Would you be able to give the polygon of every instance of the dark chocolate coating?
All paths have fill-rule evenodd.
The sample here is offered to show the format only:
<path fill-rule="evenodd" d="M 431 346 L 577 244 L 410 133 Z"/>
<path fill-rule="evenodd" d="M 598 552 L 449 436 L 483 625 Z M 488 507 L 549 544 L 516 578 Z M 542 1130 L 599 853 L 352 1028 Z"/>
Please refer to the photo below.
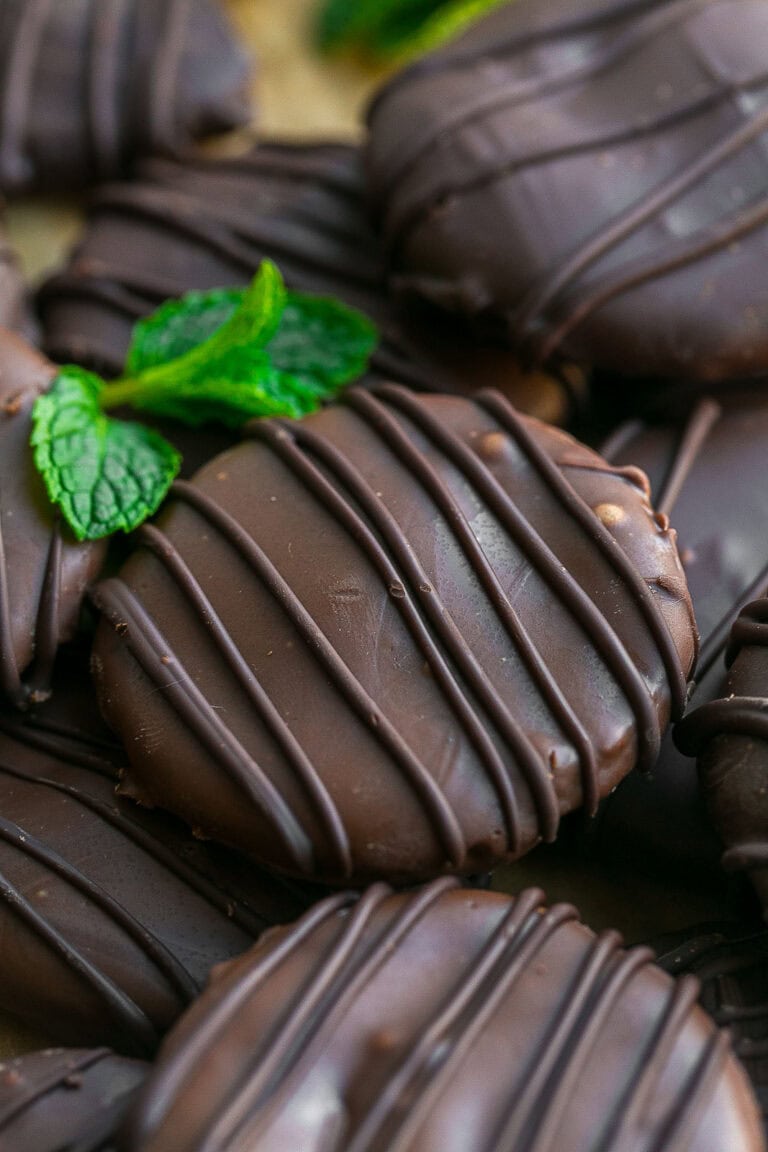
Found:
<path fill-rule="evenodd" d="M 568 904 L 542 909 L 543 893 L 530 888 L 515 899 L 498 894 L 461 890 L 446 880 L 400 896 L 379 884 L 358 897 L 340 896 L 317 905 L 297 925 L 269 934 L 258 947 L 216 972 L 210 986 L 169 1037 L 127 1120 L 126 1152 L 190 1152 L 194 1149 L 324 1152 L 590 1152 L 627 1152 L 644 1147 L 660 1152 L 756 1152 L 764 1148 L 757 1110 L 742 1069 L 729 1053 L 728 1040 L 696 1005 L 696 981 L 674 981 L 650 963 L 648 949 L 622 950 L 617 932 L 591 933 Z"/>
<path fill-rule="evenodd" d="M 182 825 L 115 795 L 116 777 L 126 758 L 99 718 L 82 652 L 62 652 L 59 676 L 63 688 L 49 702 L 26 713 L 0 713 L 0 1007 L 62 1043 L 106 1044 L 131 1056 L 151 1054 L 166 1029 L 201 989 L 213 964 L 238 954 L 267 926 L 293 918 L 312 898 L 193 838 Z"/>
<path fill-rule="evenodd" d="M 735 1053 L 748 1073 L 762 1112 L 764 1129 L 768 1135 L 768 933 L 745 925 L 707 925 L 687 934 L 688 938 L 679 942 L 659 941 L 657 964 L 675 976 L 693 973 L 701 982 L 699 1002 L 717 1024 L 730 1030 Z"/>
<path fill-rule="evenodd" d="M 560 814 L 584 804 L 589 812 L 634 764 L 652 765 L 669 715 L 681 713 L 696 634 L 673 534 L 649 506 L 640 472 L 612 472 L 598 456 L 560 431 L 519 414 L 496 392 L 468 399 L 416 394 L 389 384 L 372 390 L 352 389 L 339 404 L 300 422 L 257 421 L 250 428 L 252 438 L 206 465 L 192 483 L 179 482 L 158 524 L 139 530 L 136 550 L 117 578 L 100 583 L 93 596 L 103 615 L 94 648 L 96 678 L 104 714 L 126 742 L 136 791 L 255 858 L 291 872 L 342 882 L 352 877 L 412 880 L 448 871 L 479 873 L 556 835 Z"/>
<path fill-rule="evenodd" d="M 768 99 L 765 46 L 768 41 L 768 5 L 759 0 L 518 0 L 494 11 L 458 40 L 400 73 L 379 95 L 370 111 L 369 163 L 371 195 L 390 249 L 394 279 L 400 289 L 476 319 L 505 334 L 526 364 L 543 366 L 558 355 L 625 374 L 707 380 L 768 375 L 768 168 L 765 163 Z"/>
<path fill-rule="evenodd" d="M 185 163 L 150 162 L 142 166 L 137 182 L 103 188 L 91 203 L 86 231 L 65 269 L 46 282 L 39 296 L 46 348 L 55 359 L 82 363 L 113 374 L 121 370 L 133 323 L 165 300 L 190 290 L 245 284 L 266 256 L 275 260 L 292 289 L 335 296 L 371 316 L 383 337 L 371 360 L 374 373 L 426 390 L 465 393 L 490 385 L 505 391 L 521 409 L 559 423 L 576 403 L 582 382 L 574 371 L 564 371 L 560 381 L 540 374 L 526 377 L 507 347 L 479 343 L 454 320 L 422 306 L 402 307 L 387 294 L 384 255 L 363 208 L 363 178 L 359 149 L 343 144 L 303 145 L 265 142 L 237 160 L 189 160 Z"/>
<path fill-rule="evenodd" d="M 113 1152 L 118 1129 L 127 1108 L 146 1074 L 147 1066 L 142 1062 L 118 1056 L 105 1049 L 58 1049 L 43 1050 L 0 1063 L 0 1149 L 16 1152 Z"/>
<path fill-rule="evenodd" d="M 717 697 L 688 712 L 675 734 L 675 741 L 683 753 L 697 757 L 702 789 L 713 821 L 726 848 L 723 863 L 728 870 L 747 870 L 768 919 L 768 599 L 762 597 L 747 605 L 734 622 L 725 656 L 730 669 Z"/>
<path fill-rule="evenodd" d="M 219 5 L 211 0 L 0 0 L 0 189 L 7 194 L 76 186 L 122 175 L 137 154 L 174 153 L 200 137 L 248 122 L 250 111 L 248 58 L 236 42 Z"/>
<path fill-rule="evenodd" d="M 653 504 L 667 513 L 677 532 L 678 544 L 701 636 L 701 649 L 690 706 L 694 708 L 723 694 L 724 654 L 732 623 L 742 607 L 760 593 L 768 582 L 768 505 L 765 499 L 765 446 L 768 441 L 768 406 L 765 402 L 725 409 L 706 399 L 683 421 L 654 425 L 637 422 L 625 425 L 600 449 L 613 465 L 638 465 L 650 478 Z M 669 733 L 649 778 L 630 775 L 602 807 L 597 822 L 589 831 L 590 849 L 603 858 L 619 857 L 646 871 L 666 872 L 671 866 L 707 878 L 707 884 L 726 883 L 718 879 L 721 846 L 711 824 L 699 786 L 695 763 L 676 749 Z"/>
<path fill-rule="evenodd" d="M 104 541 L 77 543 L 67 525 L 62 524 L 34 464 L 30 443 L 32 407 L 36 398 L 49 385 L 56 369 L 17 337 L 0 328 L 0 696 L 20 706 L 46 694 L 57 646 L 74 634 L 85 589 L 99 571 L 107 548 Z"/>

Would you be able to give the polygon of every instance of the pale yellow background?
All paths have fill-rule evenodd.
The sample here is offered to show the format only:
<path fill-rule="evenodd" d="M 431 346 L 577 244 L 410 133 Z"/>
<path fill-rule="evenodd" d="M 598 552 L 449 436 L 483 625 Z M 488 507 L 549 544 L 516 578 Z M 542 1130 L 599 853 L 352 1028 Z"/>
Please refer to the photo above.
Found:
<path fill-rule="evenodd" d="M 254 84 L 254 125 L 264 132 L 299 138 L 326 136 L 354 139 L 362 135 L 362 108 L 380 78 L 353 62 L 328 62 L 311 51 L 310 18 L 316 0 L 227 0 L 227 6 L 240 32 L 257 53 L 259 64 Z M 586 865 L 564 865 L 558 855 L 539 850 L 518 865 L 498 872 L 495 886 L 514 892 L 529 883 L 544 887 L 551 901 L 565 900 L 577 903 L 586 921 L 596 928 L 617 927 L 634 941 L 705 920 L 721 918 L 727 913 L 710 894 L 668 882 L 663 887 L 617 872 Z M 56 266 L 77 234 L 80 218 L 77 204 L 32 203 L 15 204 L 9 211 L 9 228 L 30 278 L 35 279 L 45 270 Z M 0 1058 L 12 1051 L 36 1046 L 41 1039 L 0 1022 Z"/>

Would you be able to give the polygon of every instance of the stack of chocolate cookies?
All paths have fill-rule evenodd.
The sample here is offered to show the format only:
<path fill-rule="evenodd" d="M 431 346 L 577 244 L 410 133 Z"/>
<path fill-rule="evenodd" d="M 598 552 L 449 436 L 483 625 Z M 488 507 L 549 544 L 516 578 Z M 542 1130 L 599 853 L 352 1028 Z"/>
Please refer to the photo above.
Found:
<path fill-rule="evenodd" d="M 767 908 L 768 520 L 760 482 L 768 437 L 768 80 L 768 7 L 756 0 L 509 0 L 447 46 L 392 77 L 372 100 L 364 143 L 256 141 L 223 158 L 201 150 L 199 140 L 248 119 L 246 57 L 213 0 L 82 0 L 69 4 L 0 0 L 0 189 L 9 194 L 90 185 L 84 230 L 68 261 L 29 297 L 12 256 L 0 266 L 0 870 L 0 1008 L 60 1046 L 0 1062 L 0 1147 L 47 1152 L 273 1152 L 766 1152 L 768 973 L 761 909 Z M 159 421 L 186 460 L 160 511 L 125 540 L 79 540 L 48 497 L 29 445 L 33 406 L 65 363 L 119 376 L 137 323 L 172 296 L 248 285 L 266 259 L 278 265 L 291 291 L 331 296 L 367 314 L 380 333 L 366 373 L 334 401 L 300 420 L 276 414 L 236 429 Z M 555 839 L 564 876 L 590 862 L 725 891 L 731 922 L 697 926 L 681 911 L 683 932 L 625 950 L 616 930 L 591 931 L 568 901 L 550 905 L 536 883 L 537 861 Z M 530 886 L 507 867 L 525 857 Z M 8 328 L 39 332 L 37 350 Z"/>

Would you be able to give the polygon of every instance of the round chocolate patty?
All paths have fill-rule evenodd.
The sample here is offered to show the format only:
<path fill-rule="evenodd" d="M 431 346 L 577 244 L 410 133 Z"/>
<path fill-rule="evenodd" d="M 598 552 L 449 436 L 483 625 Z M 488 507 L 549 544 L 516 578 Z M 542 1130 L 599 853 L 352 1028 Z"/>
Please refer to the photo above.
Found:
<path fill-rule="evenodd" d="M 416 395 L 395 385 L 348 393 L 345 402 L 300 422 L 255 422 L 251 440 L 210 462 L 192 482 L 176 483 L 170 504 L 156 524 L 140 529 L 137 549 L 118 577 L 100 584 L 95 597 L 104 617 L 96 640 L 94 666 L 104 714 L 126 741 L 136 793 L 183 816 L 191 825 L 274 866 L 335 881 L 381 876 L 409 881 L 449 870 L 475 874 L 556 835 L 560 814 L 584 804 L 588 811 L 636 764 L 652 765 L 670 713 L 680 714 L 695 647 L 695 628 L 673 533 L 652 511 L 641 472 L 614 469 L 568 435 L 517 414 L 502 397 L 488 392 L 479 401 Z"/>

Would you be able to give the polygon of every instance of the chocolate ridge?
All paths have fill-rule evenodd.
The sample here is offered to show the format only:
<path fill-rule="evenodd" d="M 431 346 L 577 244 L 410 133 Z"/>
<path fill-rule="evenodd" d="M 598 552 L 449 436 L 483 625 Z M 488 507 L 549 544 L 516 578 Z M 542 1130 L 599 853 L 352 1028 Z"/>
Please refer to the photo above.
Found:
<path fill-rule="evenodd" d="M 51 515 L 52 525 L 49 549 L 40 591 L 33 644 L 35 655 L 31 669 L 24 680 L 16 652 L 11 621 L 11 604 L 7 556 L 3 535 L 2 518 L 0 515 L 0 688 L 9 701 L 18 706 L 23 706 L 31 701 L 44 699 L 49 692 L 54 660 L 58 646 L 60 594 L 62 575 L 62 553 L 59 514 Z"/>

